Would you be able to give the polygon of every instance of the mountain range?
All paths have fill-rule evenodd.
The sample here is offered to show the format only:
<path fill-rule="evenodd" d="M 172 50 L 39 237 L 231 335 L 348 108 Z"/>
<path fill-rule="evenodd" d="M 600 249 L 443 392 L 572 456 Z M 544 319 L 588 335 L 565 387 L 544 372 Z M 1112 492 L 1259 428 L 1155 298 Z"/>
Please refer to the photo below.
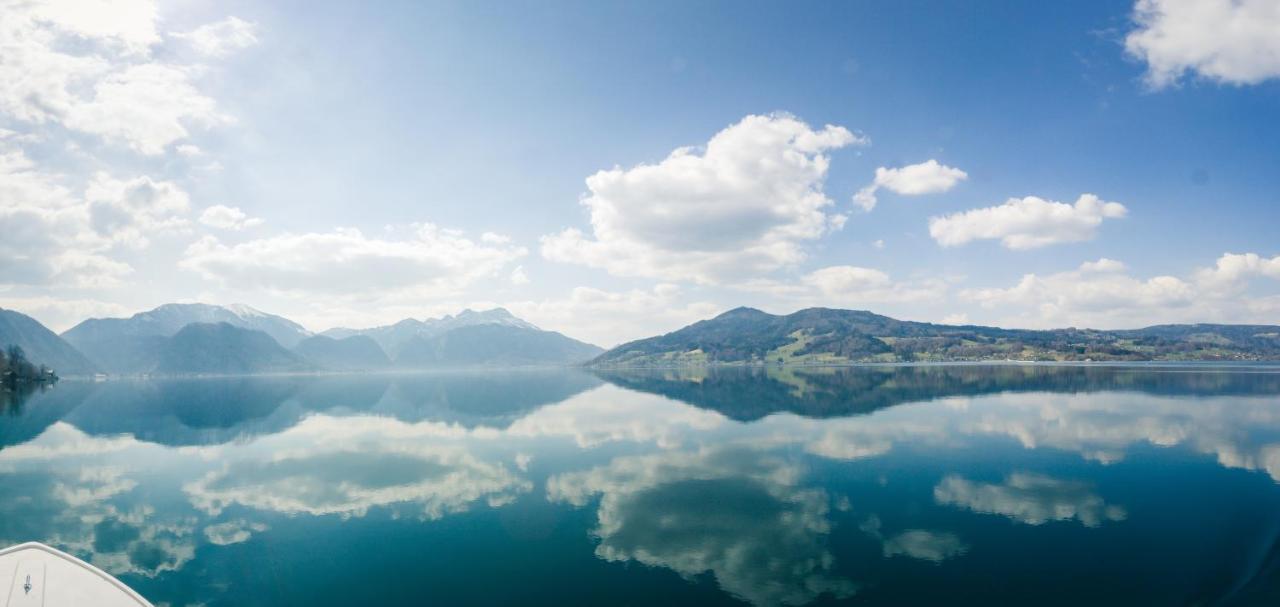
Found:
<path fill-rule="evenodd" d="M 421 320 L 411 318 L 400 321 L 394 324 L 364 329 L 335 328 L 322 332 L 323 336 L 340 339 L 358 335 L 371 337 L 392 359 L 398 358 L 402 349 L 410 342 L 416 340 L 427 340 L 459 328 L 480 325 L 490 325 L 532 330 L 539 330 L 536 326 L 516 317 L 503 308 L 495 308 L 485 311 L 462 310 L 459 314 Z"/>
<path fill-rule="evenodd" d="M 384 369 L 391 366 L 391 360 L 377 342 L 365 335 L 354 335 L 339 339 L 322 335 L 315 335 L 300 342 L 294 349 L 300 355 L 325 369 L 341 371 L 355 371 Z"/>
<path fill-rule="evenodd" d="M 406 319 L 394 324 L 366 329 L 335 328 L 321 333 L 322 337 L 348 340 L 357 337 L 367 337 L 376 342 L 393 362 L 394 367 L 405 369 L 423 369 L 443 366 L 579 364 L 603 353 L 604 349 L 565 336 L 559 333 L 543 330 L 499 307 L 485 311 L 463 310 L 460 314 L 422 320 Z"/>
<path fill-rule="evenodd" d="M 261 331 L 286 348 L 291 348 L 312 334 L 300 325 L 282 317 L 264 313 L 244 305 L 221 306 L 194 303 L 190 304 L 168 304 L 125 318 L 87 319 L 63 333 L 62 337 L 91 360 L 99 370 L 110 373 L 135 373 L 152 371 L 160 362 L 158 358 L 168 340 L 185 327 L 194 323 L 223 323 L 246 330 Z"/>
<path fill-rule="evenodd" d="M 87 319 L 58 336 L 27 315 L 5 310 L 0 311 L 0 345 L 17 344 L 27 351 L 32 361 L 46 364 L 66 376 L 105 373 L 125 375 L 240 374 L 321 371 L 364 371 L 472 366 L 533 366 L 581 364 L 602 353 L 603 349 L 539 328 L 501 309 L 482 311 L 465 310 L 455 316 L 423 320 L 407 319 L 388 326 L 360 330 L 334 329 L 317 336 L 291 320 L 242 305 L 169 304 L 125 318 Z"/>
<path fill-rule="evenodd" d="M 154 366 L 147 371 L 164 375 L 197 374 L 228 374 L 281 373 L 314 371 L 320 368 L 296 353 L 285 348 L 266 332 L 241 328 L 226 322 L 208 323 L 190 323 L 162 343 Z"/>
<path fill-rule="evenodd" d="M 58 336 L 27 315 L 0 308 L 0 346 L 19 345 L 33 363 L 47 365 L 64 376 L 93 374 L 238 374 L 343 371 L 413 370 L 450 367 L 586 365 L 600 368 L 723 365 L 835 365 L 855 363 L 998 361 L 1280 360 L 1280 326 L 1202 324 L 1162 325 L 1130 330 L 1057 329 L 1030 330 L 903 321 L 865 311 L 812 308 L 780 316 L 749 308 L 738 308 L 667 334 L 623 344 L 608 351 L 538 327 L 499 308 L 428 319 L 408 319 L 389 325 L 365 329 L 336 328 L 314 335 L 295 322 L 242 305 L 168 304 L 125 318 L 88 319 Z"/>
<path fill-rule="evenodd" d="M 1059 361 L 1234 360 L 1280 360 L 1280 326 L 1199 324 L 1155 326 L 1131 330 L 1054 329 L 1050 330 L 1005 329 L 972 325 L 956 326 L 898 320 L 866 311 L 812 308 L 785 315 L 775 315 L 751 308 L 740 307 L 665 335 L 635 341 L 615 347 L 590 362 L 594 366 L 678 366 L 712 364 L 821 364 L 1014 360 Z"/>

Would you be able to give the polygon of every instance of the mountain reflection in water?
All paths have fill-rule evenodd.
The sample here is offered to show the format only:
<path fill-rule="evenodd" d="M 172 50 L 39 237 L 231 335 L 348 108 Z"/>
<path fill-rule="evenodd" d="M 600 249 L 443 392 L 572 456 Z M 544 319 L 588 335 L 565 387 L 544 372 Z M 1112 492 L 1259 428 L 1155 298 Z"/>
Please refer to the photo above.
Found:
<path fill-rule="evenodd" d="M 573 370 L 483 371 L 390 375 L 65 382 L 9 406 L 0 421 L 0 546 L 37 539 L 70 551 L 121 577 L 154 602 L 175 605 L 342 605 L 366 602 L 372 591 L 386 604 L 967 604 L 1272 604 L 1279 598 L 1280 460 L 1280 368 L 1261 366 L 934 365 L 842 368 L 748 368 L 588 372 Z"/>

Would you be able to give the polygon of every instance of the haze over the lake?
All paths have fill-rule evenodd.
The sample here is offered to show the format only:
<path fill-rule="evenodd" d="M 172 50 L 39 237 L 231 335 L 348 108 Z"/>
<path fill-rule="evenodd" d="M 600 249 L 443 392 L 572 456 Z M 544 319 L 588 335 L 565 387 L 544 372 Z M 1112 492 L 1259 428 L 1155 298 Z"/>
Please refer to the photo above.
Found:
<path fill-rule="evenodd" d="M 374 325 L 499 306 L 537 325 L 604 347 L 669 331 L 743 304 L 780 314 L 810 306 L 867 309 L 901 319 L 1037 328 L 1075 326 L 1126 328 L 1169 322 L 1276 323 L 1280 316 L 1280 119 L 1280 10 L 1272 0 L 1057 3 L 774 3 L 354 3 L 109 1 L 5 3 L 0 22 L 0 306 L 27 313 L 59 332 L 90 316 L 125 316 L 169 302 L 242 303 L 296 320 L 310 330 Z"/>

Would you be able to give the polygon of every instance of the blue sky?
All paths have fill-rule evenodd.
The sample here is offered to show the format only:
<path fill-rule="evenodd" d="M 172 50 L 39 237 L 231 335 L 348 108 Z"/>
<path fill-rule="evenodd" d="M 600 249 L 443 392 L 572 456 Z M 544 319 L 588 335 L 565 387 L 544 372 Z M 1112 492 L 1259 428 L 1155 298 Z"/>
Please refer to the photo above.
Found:
<path fill-rule="evenodd" d="M 370 325 L 500 304 L 538 324 L 605 345 L 666 331 L 740 304 L 784 313 L 811 305 L 867 309 L 902 318 L 1026 326 L 1128 327 L 1163 322 L 1280 322 L 1280 8 L 1267 1 L 1036 3 L 1021 2 L 697 3 L 164 3 L 130 0 L 105 9 L 91 2 L 35 4 L 4 12 L 6 42 L 24 50 L 0 64 L 0 145 L 0 227 L 19 236 L 0 248 L 0 302 L 62 330 L 87 315 L 124 315 L 170 301 L 242 302 L 298 320 L 312 329 Z M 876 184 L 874 208 L 854 195 Z"/>

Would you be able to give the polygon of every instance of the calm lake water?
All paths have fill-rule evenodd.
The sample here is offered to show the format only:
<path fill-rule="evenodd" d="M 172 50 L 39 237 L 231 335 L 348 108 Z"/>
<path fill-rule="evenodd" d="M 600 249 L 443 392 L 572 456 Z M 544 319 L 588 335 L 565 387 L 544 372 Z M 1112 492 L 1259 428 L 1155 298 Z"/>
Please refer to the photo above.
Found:
<path fill-rule="evenodd" d="M 619 372 L 596 375 L 579 371 L 464 372 L 416 375 L 67 382 L 6 407 L 0 418 L 0 547 L 35 539 L 60 547 L 113 573 L 159 605 L 207 605 L 694 604 L 1041 605 L 1276 605 L 1280 596 L 1280 367 L 1264 367 L 951 366 Z"/>

